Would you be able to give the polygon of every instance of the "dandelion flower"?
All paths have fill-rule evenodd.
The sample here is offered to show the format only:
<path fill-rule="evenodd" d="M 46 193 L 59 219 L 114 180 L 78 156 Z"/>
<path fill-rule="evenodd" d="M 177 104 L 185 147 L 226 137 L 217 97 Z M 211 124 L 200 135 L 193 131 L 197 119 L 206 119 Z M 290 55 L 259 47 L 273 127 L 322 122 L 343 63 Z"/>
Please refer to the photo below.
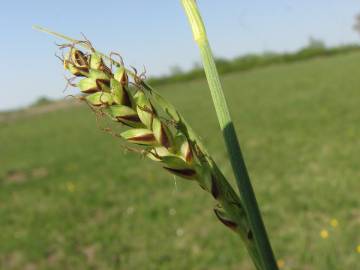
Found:
<path fill-rule="evenodd" d="M 285 261 L 283 259 L 279 259 L 278 261 L 277 259 L 277 264 L 280 270 L 281 269 L 285 266 Z"/>
<path fill-rule="evenodd" d="M 358 246 L 357 244 L 356 251 L 356 252 L 360 254 L 360 243 Z"/>
<path fill-rule="evenodd" d="M 324 229 L 320 231 L 320 234 L 321 238 L 326 239 L 329 237 L 329 233 L 328 230 Z"/>
<path fill-rule="evenodd" d="M 74 183 L 70 182 L 69 181 L 66 185 L 67 190 L 71 193 L 73 193 L 75 191 L 76 187 Z"/>
<path fill-rule="evenodd" d="M 334 218 L 335 219 L 331 219 L 330 221 L 330 225 L 334 228 L 338 227 L 339 225 L 339 224 L 338 220 Z"/>

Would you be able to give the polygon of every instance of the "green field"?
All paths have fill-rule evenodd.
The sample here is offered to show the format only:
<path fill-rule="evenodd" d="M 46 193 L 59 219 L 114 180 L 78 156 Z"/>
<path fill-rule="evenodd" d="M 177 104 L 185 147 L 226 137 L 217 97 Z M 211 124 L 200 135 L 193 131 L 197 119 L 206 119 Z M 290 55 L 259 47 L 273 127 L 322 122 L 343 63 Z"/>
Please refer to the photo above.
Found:
<path fill-rule="evenodd" d="M 131 153 L 124 153 L 119 140 L 100 131 L 96 126 L 95 116 L 83 105 L 0 123 L 0 269 L 157 269 L 247 270 L 253 268 L 239 238 L 218 222 L 212 211 L 214 201 L 193 182 L 174 178 L 151 162 Z M 229 74 L 223 77 L 224 87 L 254 185 L 275 252 L 284 269 L 324 270 L 341 269 L 360 269 L 360 253 L 355 250 L 360 243 L 360 52 L 344 55 L 264 68 L 246 72 Z M 205 80 L 162 86 L 159 90 L 174 103 L 201 136 L 225 174 L 232 180 L 231 171 Z"/>

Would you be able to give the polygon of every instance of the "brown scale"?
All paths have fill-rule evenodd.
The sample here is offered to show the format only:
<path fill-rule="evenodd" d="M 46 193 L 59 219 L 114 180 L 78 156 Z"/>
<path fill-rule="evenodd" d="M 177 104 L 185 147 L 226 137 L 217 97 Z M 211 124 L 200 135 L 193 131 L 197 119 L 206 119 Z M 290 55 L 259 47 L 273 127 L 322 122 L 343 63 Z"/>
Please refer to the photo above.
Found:
<path fill-rule="evenodd" d="M 214 212 L 217 217 L 219 220 L 221 222 L 226 226 L 231 229 L 234 230 L 238 229 L 237 228 L 237 224 L 236 223 L 221 216 L 220 212 L 216 209 L 214 209 Z"/>
<path fill-rule="evenodd" d="M 120 81 L 121 85 L 124 87 L 128 86 L 129 78 L 128 80 L 128 75 L 126 73 L 125 71 Z"/>
<path fill-rule="evenodd" d="M 128 138 L 129 141 L 135 141 L 133 142 L 143 141 L 147 141 L 149 142 L 154 141 L 156 140 L 154 135 L 152 134 L 145 134 L 147 135 L 132 137 Z"/>
<path fill-rule="evenodd" d="M 98 92 L 99 92 L 102 90 L 98 88 L 99 86 L 96 88 L 90 88 L 81 92 L 88 94 L 92 94 Z"/>
<path fill-rule="evenodd" d="M 75 68 L 79 71 L 73 74 L 78 77 L 84 77 L 86 76 L 82 73 L 87 73 L 89 72 L 89 68 L 85 67 L 77 67 Z"/>
<path fill-rule="evenodd" d="M 123 97 L 122 102 L 123 100 L 122 105 L 124 105 L 129 107 L 133 107 L 132 106 L 130 98 L 128 91 L 125 87 L 124 85 L 123 88 L 123 95 L 122 99 Z"/>
<path fill-rule="evenodd" d="M 106 79 L 96 79 L 96 83 L 98 88 L 103 91 L 101 83 L 102 85 L 103 83 L 106 87 L 110 88 L 110 80 Z"/>
<path fill-rule="evenodd" d="M 193 154 L 189 143 L 187 139 L 188 147 L 186 153 L 184 153 L 184 157 L 186 162 L 188 163 L 192 163 L 191 162 L 193 159 Z"/>
<path fill-rule="evenodd" d="M 165 169 L 175 174 L 185 178 L 193 178 L 197 175 L 196 174 L 195 170 L 189 169 L 175 169 L 167 167 L 162 167 Z"/>
<path fill-rule="evenodd" d="M 112 73 L 111 69 L 104 64 L 103 60 L 101 60 L 101 63 L 99 67 L 99 70 L 105 73 L 110 77 L 112 78 L 113 77 L 113 73 Z"/>
<path fill-rule="evenodd" d="M 164 147 L 169 148 L 170 146 L 170 142 L 168 137 L 163 127 L 163 125 L 161 125 L 161 140 L 160 138 L 161 143 Z"/>
<path fill-rule="evenodd" d="M 82 51 L 75 49 L 74 56 L 74 63 L 76 66 L 77 67 L 88 67 L 88 58 Z"/>
<path fill-rule="evenodd" d="M 215 177 L 212 173 L 211 176 L 211 194 L 213 195 L 214 199 L 217 199 L 219 197 L 220 193 L 220 192 L 217 185 Z"/>

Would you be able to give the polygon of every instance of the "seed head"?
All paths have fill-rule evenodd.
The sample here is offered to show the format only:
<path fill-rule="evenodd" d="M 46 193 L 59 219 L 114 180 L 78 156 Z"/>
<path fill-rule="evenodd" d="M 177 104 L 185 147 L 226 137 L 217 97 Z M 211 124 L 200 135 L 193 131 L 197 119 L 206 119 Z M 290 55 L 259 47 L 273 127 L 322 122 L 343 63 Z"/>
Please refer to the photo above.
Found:
<path fill-rule="evenodd" d="M 106 115 L 114 121 L 123 124 L 126 130 L 116 135 L 127 142 L 136 146 L 136 148 L 128 147 L 142 153 L 147 157 L 159 163 L 166 170 L 173 174 L 185 179 L 198 181 L 201 187 L 211 193 L 214 199 L 220 201 L 228 199 L 234 205 L 232 197 L 225 192 L 221 182 L 214 173 L 210 172 L 213 165 L 208 164 L 207 158 L 195 140 L 190 137 L 191 131 L 176 110 L 160 96 L 155 99 L 151 98 L 152 92 L 146 92 L 144 88 L 138 87 L 141 83 L 141 76 L 134 75 L 134 87 L 130 88 L 129 78 L 126 69 L 122 66 L 116 67 L 114 74 L 102 58 L 93 48 L 89 56 L 73 47 L 64 62 L 64 67 L 77 77 L 81 77 L 76 85 L 84 95 L 85 99 L 89 105 L 104 113 L 100 115 Z M 226 226 L 237 232 L 240 224 L 223 209 L 215 208 L 215 213 L 218 219 Z M 252 232 L 247 229 L 242 231 L 246 238 L 252 237 Z M 240 207 L 238 202 L 236 207 Z"/>

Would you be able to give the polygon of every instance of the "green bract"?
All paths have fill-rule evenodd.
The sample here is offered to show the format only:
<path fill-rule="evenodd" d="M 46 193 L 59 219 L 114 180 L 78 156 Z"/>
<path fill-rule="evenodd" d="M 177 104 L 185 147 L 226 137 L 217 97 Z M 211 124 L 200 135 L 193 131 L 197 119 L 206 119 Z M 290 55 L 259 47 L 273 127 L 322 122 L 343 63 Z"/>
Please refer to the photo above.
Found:
<path fill-rule="evenodd" d="M 121 83 L 122 86 L 127 86 L 128 84 L 128 76 L 127 76 L 125 68 L 122 66 L 121 66 L 115 71 L 114 76 L 114 78 Z"/>
<path fill-rule="evenodd" d="M 152 128 L 152 125 L 154 114 L 153 108 L 150 102 L 142 91 L 138 91 L 134 96 L 134 100 L 136 104 L 136 109 L 140 119 L 148 128 Z"/>
<path fill-rule="evenodd" d="M 113 103 L 113 97 L 111 94 L 104 92 L 97 92 L 90 95 L 86 96 L 86 100 L 92 105 L 95 106 L 108 105 L 112 105 Z"/>
<path fill-rule="evenodd" d="M 148 129 L 130 129 L 120 134 L 124 139 L 130 142 L 141 145 L 155 146 L 159 145 L 158 144 L 152 131 Z"/>
<path fill-rule="evenodd" d="M 91 54 L 90 61 L 89 65 L 91 69 L 100 69 L 101 66 L 103 62 L 101 61 L 103 61 L 101 55 L 95 52 Z"/>
<path fill-rule="evenodd" d="M 108 108 L 108 112 L 110 116 L 114 119 L 127 125 L 131 127 L 144 127 L 144 126 L 141 122 L 135 110 L 134 110 L 130 107 L 123 105 L 113 105 Z"/>
<path fill-rule="evenodd" d="M 79 80 L 78 86 L 83 93 L 94 93 L 99 91 L 102 89 L 99 89 L 95 79 L 91 78 L 85 78 L 80 81 Z"/>

